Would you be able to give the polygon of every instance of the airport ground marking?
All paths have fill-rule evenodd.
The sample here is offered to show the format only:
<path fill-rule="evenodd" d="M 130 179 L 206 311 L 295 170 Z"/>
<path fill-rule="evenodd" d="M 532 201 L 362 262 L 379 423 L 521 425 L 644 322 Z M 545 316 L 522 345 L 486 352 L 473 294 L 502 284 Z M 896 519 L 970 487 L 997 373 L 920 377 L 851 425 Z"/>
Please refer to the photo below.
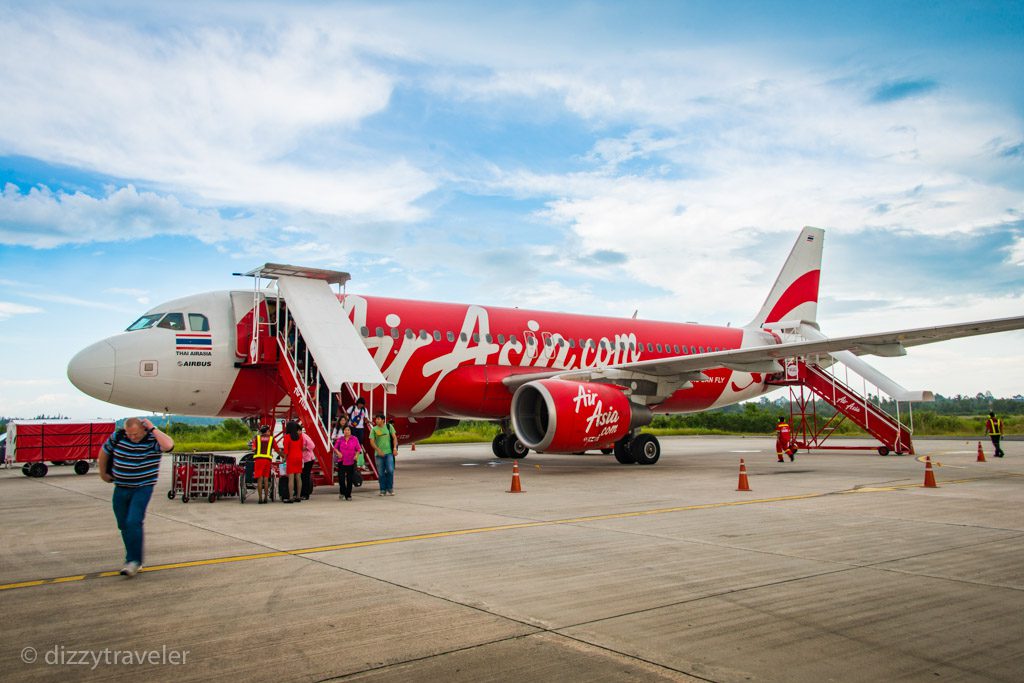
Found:
<path fill-rule="evenodd" d="M 426 533 L 286 550 L 281 550 L 178 562 L 143 567 L 140 571 L 146 573 L 259 560 L 379 546 L 391 544 L 523 529 L 566 525 L 613 520 L 682 512 L 812 499 L 835 495 L 887 492 L 921 488 L 921 484 L 907 484 L 857 488 L 838 491 L 808 493 L 757 499 L 728 501 L 596 515 L 553 520 L 528 522 Z M 120 571 L 105 571 L 91 574 L 84 574 L 0 584 L 0 592 L 10 590 L 48 585 L 82 582 L 92 579 L 119 577 Z M 1024 473 L 1000 473 L 992 476 L 941 481 L 941 485 L 961 484 L 1005 477 L 1024 477 Z"/>

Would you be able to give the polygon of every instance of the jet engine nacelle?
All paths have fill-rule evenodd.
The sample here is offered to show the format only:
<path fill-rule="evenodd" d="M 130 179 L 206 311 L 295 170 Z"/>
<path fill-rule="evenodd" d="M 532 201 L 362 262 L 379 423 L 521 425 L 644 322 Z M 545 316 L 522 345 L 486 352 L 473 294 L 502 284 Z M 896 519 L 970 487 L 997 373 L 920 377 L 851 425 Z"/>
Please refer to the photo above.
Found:
<path fill-rule="evenodd" d="M 580 451 L 612 447 L 614 443 L 635 428 L 650 423 L 652 415 L 648 408 L 631 402 L 622 389 L 614 385 L 595 383 L 586 383 L 554 379 L 546 379 L 527 383 L 519 387 L 512 398 L 511 411 L 512 423 L 519 440 L 528 448 L 543 452 L 575 453 Z"/>

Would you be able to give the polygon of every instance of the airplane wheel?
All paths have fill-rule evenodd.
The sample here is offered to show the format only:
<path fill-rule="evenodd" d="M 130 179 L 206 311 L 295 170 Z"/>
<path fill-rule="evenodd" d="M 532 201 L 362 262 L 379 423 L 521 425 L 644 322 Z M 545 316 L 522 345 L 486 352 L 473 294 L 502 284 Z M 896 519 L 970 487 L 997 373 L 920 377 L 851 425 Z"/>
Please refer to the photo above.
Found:
<path fill-rule="evenodd" d="M 616 460 L 621 464 L 636 464 L 636 459 L 631 450 L 630 445 L 630 439 L 624 438 L 616 442 L 613 450 Z"/>
<path fill-rule="evenodd" d="M 46 464 L 41 462 L 37 462 L 32 464 L 29 470 L 29 476 L 37 478 L 41 478 L 45 476 L 48 472 L 48 468 Z"/>
<path fill-rule="evenodd" d="M 23 475 L 27 476 L 31 476 L 30 472 L 31 466 L 31 465 L 27 463 L 22 466 L 21 470 Z"/>
<path fill-rule="evenodd" d="M 492 441 L 492 451 L 495 456 L 499 458 L 503 458 L 506 457 L 504 450 L 505 433 L 499 432 Z"/>
<path fill-rule="evenodd" d="M 90 468 L 89 462 L 81 460 L 74 463 L 74 470 L 77 475 L 84 475 L 88 473 Z"/>
<path fill-rule="evenodd" d="M 877 450 L 880 456 L 886 456 L 890 453 L 889 449 L 885 446 L 880 446 Z"/>
<path fill-rule="evenodd" d="M 631 441 L 630 448 L 637 464 L 644 465 L 653 465 L 660 459 L 660 444 L 655 436 L 648 434 L 640 434 Z"/>
<path fill-rule="evenodd" d="M 508 434 L 504 440 L 503 446 L 506 458 L 522 459 L 528 456 L 529 450 L 514 434 Z"/>

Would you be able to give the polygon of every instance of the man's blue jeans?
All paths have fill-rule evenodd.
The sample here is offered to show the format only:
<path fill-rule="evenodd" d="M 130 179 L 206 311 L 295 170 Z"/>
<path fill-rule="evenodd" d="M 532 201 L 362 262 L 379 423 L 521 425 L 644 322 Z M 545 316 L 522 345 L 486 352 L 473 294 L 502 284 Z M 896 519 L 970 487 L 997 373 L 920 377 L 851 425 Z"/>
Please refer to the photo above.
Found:
<path fill-rule="evenodd" d="M 376 455 L 375 459 L 379 481 L 380 491 L 385 492 L 393 490 L 394 472 L 394 454 L 388 454 L 386 455 Z"/>
<path fill-rule="evenodd" d="M 141 564 L 143 559 L 143 523 L 147 507 L 153 493 L 154 485 L 133 488 L 129 487 L 115 486 L 112 501 L 113 509 L 126 551 L 125 562 L 136 562 Z"/>

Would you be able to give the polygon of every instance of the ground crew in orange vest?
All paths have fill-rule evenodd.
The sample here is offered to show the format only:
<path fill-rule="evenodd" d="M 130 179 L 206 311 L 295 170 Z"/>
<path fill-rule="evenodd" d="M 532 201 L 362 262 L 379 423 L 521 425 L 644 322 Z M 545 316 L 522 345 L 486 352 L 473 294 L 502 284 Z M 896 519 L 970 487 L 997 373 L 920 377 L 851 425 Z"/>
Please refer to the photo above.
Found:
<path fill-rule="evenodd" d="M 784 453 L 789 456 L 790 461 L 794 460 L 795 449 L 792 449 L 790 444 L 791 436 L 791 430 L 790 426 L 783 417 L 779 417 L 776 427 L 777 437 L 776 446 L 778 462 L 784 462 Z"/>
<path fill-rule="evenodd" d="M 986 432 L 989 436 L 995 448 L 995 457 L 1003 457 L 1004 453 L 1000 446 L 1000 442 L 1003 431 L 1003 425 L 1002 420 L 996 417 L 994 412 L 990 412 L 985 426 Z"/>

